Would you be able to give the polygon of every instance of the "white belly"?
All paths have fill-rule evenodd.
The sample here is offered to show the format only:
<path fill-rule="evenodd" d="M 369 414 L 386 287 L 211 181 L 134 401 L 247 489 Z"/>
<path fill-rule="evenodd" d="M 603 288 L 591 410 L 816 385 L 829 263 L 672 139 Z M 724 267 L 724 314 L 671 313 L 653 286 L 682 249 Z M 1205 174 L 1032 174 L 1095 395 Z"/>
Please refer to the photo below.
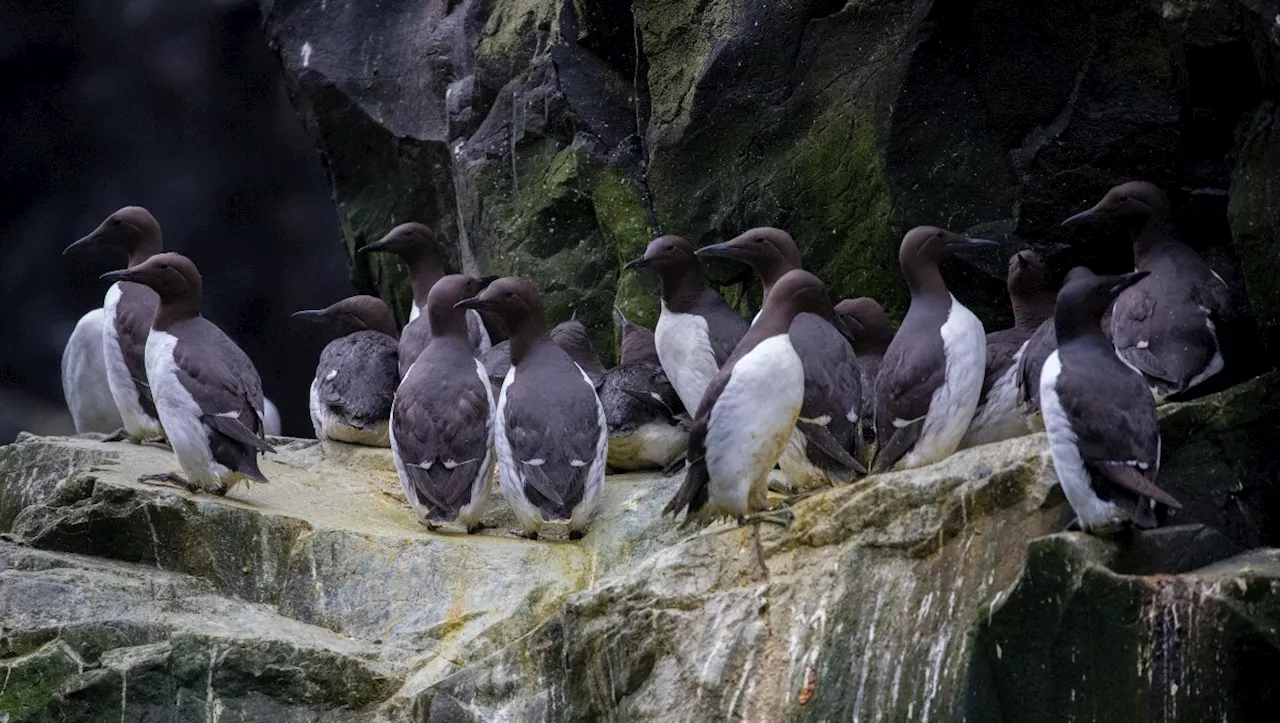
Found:
<path fill-rule="evenodd" d="M 608 464 L 617 468 L 627 470 L 658 469 L 663 467 L 688 448 L 688 431 L 681 427 L 661 422 L 649 422 L 639 427 L 630 434 L 610 437 L 608 441 Z"/>
<path fill-rule="evenodd" d="M 955 452 L 971 422 L 980 396 L 985 367 L 985 332 L 981 323 L 974 314 L 953 297 L 947 319 L 941 328 L 941 333 L 946 364 L 943 384 L 933 393 L 918 442 L 893 468 L 897 470 L 920 467 L 942 460 Z"/>
<path fill-rule="evenodd" d="M 655 331 L 655 347 L 663 369 L 685 408 L 691 417 L 695 415 L 703 393 L 719 368 L 712 351 L 705 318 L 697 315 L 671 312 L 666 309 L 664 302 Z"/>
<path fill-rule="evenodd" d="M 1067 500 L 1080 521 L 1082 528 L 1086 530 L 1110 526 L 1124 517 L 1122 510 L 1114 504 L 1100 499 L 1093 491 L 1088 473 L 1077 446 L 1077 437 L 1057 394 L 1056 383 L 1062 369 L 1058 352 L 1054 351 L 1047 359 L 1042 369 L 1040 381 L 1041 410 L 1055 471 Z"/>
<path fill-rule="evenodd" d="M 1018 362 L 1026 348 L 1025 342 L 1015 355 L 1013 363 L 994 383 L 985 402 L 977 409 L 959 447 L 966 448 L 1000 441 L 1028 434 L 1031 430 L 1027 419 L 1018 406 Z"/>
<path fill-rule="evenodd" d="M 281 419 L 277 408 L 270 399 L 264 397 L 263 421 L 264 435 L 269 436 L 280 436 L 282 431 Z"/>
<path fill-rule="evenodd" d="M 110 433 L 124 425 L 110 389 L 104 354 L 103 330 L 105 315 L 104 309 L 98 307 L 83 315 L 77 323 L 65 347 L 61 364 L 63 391 L 77 433 L 93 432 Z"/>
<path fill-rule="evenodd" d="M 764 340 L 734 366 L 732 375 L 711 411 L 707 426 L 706 461 L 709 478 L 708 512 L 713 515 L 741 516 L 757 510 L 764 500 L 768 473 L 778 461 L 795 427 L 803 400 L 804 376 L 801 362 L 785 333 Z"/>
<path fill-rule="evenodd" d="M 374 426 L 362 429 L 348 424 L 328 407 L 320 402 L 318 392 L 319 380 L 313 380 L 309 396 L 309 409 L 317 439 L 327 439 L 342 442 L 380 447 L 389 447 L 389 421 L 381 421 Z"/>
<path fill-rule="evenodd" d="M 103 338 L 103 353 L 109 388 L 125 428 L 131 438 L 140 440 L 163 435 L 162 422 L 153 418 L 143 410 L 135 383 L 127 367 L 115 323 L 116 311 L 121 295 L 118 281 L 110 287 L 104 300 Z"/>
<path fill-rule="evenodd" d="M 190 393 L 181 383 L 173 354 L 177 339 L 169 333 L 153 330 L 148 337 L 146 348 L 146 368 L 158 414 L 180 468 L 188 481 L 210 491 L 223 491 L 248 478 L 216 462 L 212 457 L 209 441 L 209 428 L 201 421 L 202 410 Z"/>

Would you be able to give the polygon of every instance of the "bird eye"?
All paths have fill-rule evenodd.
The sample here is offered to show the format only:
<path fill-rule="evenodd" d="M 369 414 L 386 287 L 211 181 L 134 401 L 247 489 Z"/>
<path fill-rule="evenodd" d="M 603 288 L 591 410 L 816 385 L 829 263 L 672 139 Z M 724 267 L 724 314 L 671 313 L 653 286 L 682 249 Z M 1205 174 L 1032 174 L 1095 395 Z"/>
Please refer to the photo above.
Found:
<path fill-rule="evenodd" d="M 934 234 L 935 238 L 942 238 L 943 236 L 943 232 L 939 231 Z"/>
<path fill-rule="evenodd" d="M 514 298 L 514 293 L 512 292 L 506 292 L 505 295 L 506 298 Z"/>
<path fill-rule="evenodd" d="M 673 245 L 668 245 L 666 248 L 667 251 L 673 251 L 675 250 Z"/>
<path fill-rule="evenodd" d="M 764 238 L 762 237 L 757 237 L 753 240 L 757 243 L 762 243 L 764 242 Z"/>
<path fill-rule="evenodd" d="M 116 218 L 112 218 L 111 221 L 112 225 L 118 225 L 121 223 L 120 219 Z"/>

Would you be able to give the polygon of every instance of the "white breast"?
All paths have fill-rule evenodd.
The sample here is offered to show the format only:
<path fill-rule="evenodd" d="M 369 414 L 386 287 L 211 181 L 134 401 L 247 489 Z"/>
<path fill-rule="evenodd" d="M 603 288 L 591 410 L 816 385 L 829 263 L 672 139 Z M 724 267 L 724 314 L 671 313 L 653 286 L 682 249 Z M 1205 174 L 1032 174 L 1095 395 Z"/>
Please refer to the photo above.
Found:
<path fill-rule="evenodd" d="M 959 447 L 966 448 L 991 443 L 1024 435 L 1030 432 L 1030 427 L 1018 404 L 1018 384 L 1019 362 L 1027 346 L 1025 342 L 1015 355 L 1012 365 L 994 382 L 985 402 L 978 407 Z"/>
<path fill-rule="evenodd" d="M 263 426 L 264 434 L 268 436 L 280 436 L 282 431 L 281 421 L 278 410 L 274 403 L 269 398 L 263 397 Z"/>
<path fill-rule="evenodd" d="M 943 382 L 932 396 L 919 439 L 913 449 L 894 465 L 894 469 L 914 468 L 934 463 L 954 453 L 969 426 L 977 406 L 985 370 L 985 332 L 982 324 L 970 310 L 952 297 L 950 310 L 941 332 L 946 367 Z"/>
<path fill-rule="evenodd" d="M 143 410 L 135 383 L 126 364 L 116 325 L 116 314 L 121 295 L 118 281 L 109 288 L 104 301 L 103 338 L 103 353 L 109 388 L 126 431 L 133 439 L 138 440 L 163 435 L 161 424 Z"/>
<path fill-rule="evenodd" d="M 655 421 L 641 425 L 631 434 L 611 436 L 608 440 L 608 464 L 623 470 L 655 469 L 663 467 L 688 448 L 688 431 L 680 426 Z"/>
<path fill-rule="evenodd" d="M 659 319 L 655 329 L 655 347 L 663 369 L 685 408 L 691 416 L 695 414 L 703 393 L 719 368 L 711 348 L 706 319 L 700 315 L 670 312 L 663 303 Z"/>
<path fill-rule="evenodd" d="M 1077 445 L 1077 438 L 1068 415 L 1060 402 L 1056 387 L 1057 380 L 1063 371 L 1059 355 L 1056 349 L 1047 359 L 1042 369 L 1040 381 L 1041 410 L 1056 474 L 1069 503 L 1085 530 L 1108 526 L 1123 517 L 1122 511 L 1113 503 L 1101 500 L 1093 491 L 1088 473 Z"/>
<path fill-rule="evenodd" d="M 421 313 L 421 311 L 417 304 L 411 303 L 411 306 L 408 321 L 411 322 L 417 318 Z"/>
<path fill-rule="evenodd" d="M 77 433 L 93 432 L 110 433 L 121 427 L 123 423 L 110 389 L 105 359 L 103 342 L 105 311 L 101 307 L 90 311 L 79 319 L 65 347 L 61 363 L 63 391 Z"/>
<path fill-rule="evenodd" d="M 222 489 L 224 481 L 239 476 L 212 459 L 207 428 L 201 420 L 202 410 L 189 391 L 181 384 L 173 353 L 178 339 L 169 333 L 153 330 L 148 337 L 146 348 L 146 368 L 157 410 L 180 468 L 189 481 L 209 490 Z"/>
<path fill-rule="evenodd" d="M 795 426 L 803 400 L 804 377 L 802 364 L 786 333 L 765 339 L 737 362 L 725 387 L 711 410 L 707 428 L 706 447 L 706 463 L 710 480 L 708 505 L 711 513 L 737 516 L 750 513 L 753 500 L 763 499 L 768 473 L 778 461 Z"/>

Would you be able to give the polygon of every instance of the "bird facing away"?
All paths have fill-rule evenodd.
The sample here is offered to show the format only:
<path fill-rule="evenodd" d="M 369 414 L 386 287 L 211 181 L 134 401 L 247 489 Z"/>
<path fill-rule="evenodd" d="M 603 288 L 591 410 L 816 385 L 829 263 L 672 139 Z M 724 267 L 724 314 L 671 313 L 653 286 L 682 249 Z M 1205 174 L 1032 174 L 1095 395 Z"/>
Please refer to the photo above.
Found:
<path fill-rule="evenodd" d="M 467 330 L 466 313 L 456 305 L 480 291 L 480 280 L 464 275 L 448 275 L 439 280 L 429 292 L 426 312 L 435 333 L 397 390 L 391 418 L 391 446 L 401 485 L 408 501 L 423 522 L 432 528 L 443 522 L 457 522 L 470 533 L 477 531 L 489 497 L 494 460 L 493 447 L 496 407 L 485 370 L 474 356 Z"/>
<path fill-rule="evenodd" d="M 661 283 L 661 310 L 655 329 L 655 344 L 662 366 L 686 409 L 696 409 L 707 385 L 744 335 L 749 325 L 719 294 L 707 286 L 704 274 L 691 244 L 681 237 L 669 235 L 654 239 L 648 246 L 643 256 L 625 264 L 624 269 L 651 268 L 659 275 Z"/>
<path fill-rule="evenodd" d="M 493 282 L 477 295 L 457 303 L 459 308 L 482 310 L 497 317 L 509 334 L 511 362 L 498 399 L 494 438 L 501 492 L 512 507 L 524 535 L 535 540 L 543 522 L 567 519 L 571 540 L 583 537 L 597 508 L 604 479 L 607 451 L 607 428 L 604 409 L 588 376 L 546 333 L 544 307 L 536 285 L 523 277 L 503 277 Z"/>
<path fill-rule="evenodd" d="M 1041 373 L 1040 392 L 1044 421 L 1055 471 L 1077 519 L 1072 526 L 1091 532 L 1105 532 L 1126 521 L 1145 528 L 1155 527 L 1168 507 L 1181 507 L 1174 498 L 1154 485 L 1160 462 L 1160 441 L 1156 406 L 1140 372 L 1125 362 L 1102 333 L 1100 323 L 1104 310 L 1116 297 L 1148 276 L 1147 270 L 1116 276 L 1096 276 L 1068 282 L 1058 294 L 1055 321 L 1058 348 L 1048 356 Z"/>
<path fill-rule="evenodd" d="M 591 380 L 593 384 L 598 385 L 605 372 L 604 367 L 592 345 L 586 327 L 576 317 L 576 310 L 571 318 L 554 326 L 549 333 L 551 340 L 568 353 L 571 359 L 581 367 Z"/>
<path fill-rule="evenodd" d="M 805 369 L 805 398 L 796 427 L 778 463 L 788 490 L 796 492 L 810 491 L 839 482 L 847 482 L 866 471 L 859 460 L 862 456 L 862 439 L 858 424 L 863 411 L 862 403 L 861 374 L 851 343 L 837 327 L 833 310 L 828 308 L 821 314 L 802 312 L 790 325 L 789 338 Z M 751 229 L 728 242 L 698 249 L 698 255 L 724 256 L 747 264 L 760 276 L 766 301 L 779 279 L 788 272 L 801 267 L 799 251 L 789 233 L 775 228 Z"/>
<path fill-rule="evenodd" d="M 1017 402 L 1019 410 L 1027 421 L 1028 427 L 1034 431 L 1043 431 L 1039 393 L 1040 376 L 1045 360 L 1057 347 L 1056 334 L 1054 329 L 1055 321 L 1051 314 L 1036 330 L 1027 342 L 1016 366 L 1018 389 Z M 1082 278 L 1088 278 L 1095 274 L 1085 266 L 1077 266 L 1069 270 L 1063 284 Z M 1103 330 L 1105 335 L 1108 326 L 1107 315 L 1103 316 Z"/>
<path fill-rule="evenodd" d="M 316 438 L 381 447 L 389 446 L 388 425 L 394 394 L 399 381 L 396 329 L 390 310 L 380 298 L 358 294 L 339 301 L 325 309 L 294 312 L 294 317 L 326 325 L 340 336 L 323 348 L 310 390 L 309 407 Z"/>
<path fill-rule="evenodd" d="M 875 399 L 875 383 L 882 359 L 894 337 L 895 330 L 889 318 L 879 303 L 870 297 L 859 297 L 851 299 L 844 299 L 835 305 L 835 313 L 850 334 L 862 377 L 863 412 L 859 424 L 863 436 L 864 460 L 873 453 L 876 441 L 874 417 Z"/>
<path fill-rule="evenodd" d="M 1041 324 L 1052 317 L 1056 294 L 1049 284 L 1049 269 L 1043 258 L 1032 249 L 1024 249 L 1011 256 L 1008 269 L 1007 284 L 1015 324 L 1010 328 L 986 334 L 986 367 L 977 410 L 960 445 L 962 449 L 1024 435 L 1031 431 L 1018 404 L 1018 365 L 1030 339 Z"/>
<path fill-rule="evenodd" d="M 156 292 L 160 301 L 146 345 L 146 367 L 160 420 L 184 477 L 171 473 L 147 475 L 140 479 L 169 481 L 187 489 L 223 495 L 241 481 L 268 482 L 258 467 L 257 454 L 273 450 L 263 439 L 263 397 L 260 377 L 247 355 L 215 325 L 201 316 L 202 280 L 193 262 L 176 252 L 154 255 L 139 265 L 102 275 L 103 279 L 143 284 Z"/>
<path fill-rule="evenodd" d="M 1124 291 L 1115 301 L 1112 311 L 1110 336 L 1119 354 L 1143 373 L 1157 402 L 1171 396 L 1182 394 L 1221 372 L 1225 367 L 1219 335 L 1222 324 L 1233 320 L 1229 291 L 1224 281 L 1207 265 L 1201 256 L 1179 239 L 1167 195 L 1152 183 L 1136 181 L 1112 187 L 1094 207 L 1066 219 L 1062 225 L 1073 226 L 1093 222 L 1121 224 L 1132 236 L 1135 269 L 1149 271 L 1150 275 Z"/>
<path fill-rule="evenodd" d="M 427 303 L 429 291 L 445 274 L 444 262 L 437 235 L 422 223 L 408 222 L 394 227 L 382 239 L 359 248 L 360 253 L 391 253 L 400 258 L 407 268 L 413 295 L 409 321 L 401 331 L 399 339 L 399 370 L 402 379 L 417 356 L 430 340 L 431 330 L 429 320 L 420 313 Z M 479 314 L 473 311 L 467 315 L 468 331 L 476 356 L 490 348 L 490 338 L 486 327 Z"/>
<path fill-rule="evenodd" d="M 876 384 L 877 472 L 925 466 L 944 459 L 957 449 L 977 406 L 985 370 L 985 332 L 979 319 L 949 292 L 938 268 L 941 261 L 955 252 L 981 245 L 996 245 L 991 240 L 975 239 L 937 227 L 917 227 L 906 233 L 901 244 L 899 260 L 911 294 L 910 308 L 882 360 Z"/>
<path fill-rule="evenodd" d="M 687 448 L 689 420 L 677 394 L 664 373 L 657 355 L 653 332 L 628 320 L 620 309 L 614 308 L 621 327 L 622 344 L 619 364 L 605 373 L 597 388 L 605 413 L 609 436 L 607 461 L 610 466 L 621 470 L 661 469 L 683 454 Z"/>
<path fill-rule="evenodd" d="M 146 372 L 146 344 L 158 303 L 156 293 L 146 286 L 125 281 L 111 284 L 104 301 L 103 335 L 100 340 L 109 389 L 123 423 L 123 430 L 108 439 L 129 439 L 136 442 L 165 436 L 153 399 L 153 394 Z M 111 214 L 92 232 L 65 248 L 64 254 L 90 247 L 110 247 L 127 252 L 129 267 L 137 266 L 163 249 L 161 229 L 154 217 L 143 207 L 127 206 Z"/>
<path fill-rule="evenodd" d="M 799 268 L 784 275 L 765 299 L 760 316 L 712 380 L 697 410 L 689 441 L 688 466 L 684 482 L 663 512 L 674 515 L 686 509 L 686 520 L 734 517 L 743 522 L 746 515 L 766 509 L 767 476 L 779 459 L 798 420 L 805 393 L 803 365 L 790 340 L 789 329 L 799 313 L 830 313 L 831 304 L 821 280 Z"/>

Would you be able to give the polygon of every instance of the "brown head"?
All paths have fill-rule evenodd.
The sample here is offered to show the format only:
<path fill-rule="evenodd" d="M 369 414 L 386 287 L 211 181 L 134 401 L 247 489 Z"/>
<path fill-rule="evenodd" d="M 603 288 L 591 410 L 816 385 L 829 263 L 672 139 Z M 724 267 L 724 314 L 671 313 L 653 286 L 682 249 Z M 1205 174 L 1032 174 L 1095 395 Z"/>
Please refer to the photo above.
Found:
<path fill-rule="evenodd" d="M 545 312 L 537 286 L 529 279 L 517 276 L 506 276 L 494 281 L 477 294 L 459 301 L 456 306 L 462 309 L 475 309 L 483 313 L 490 314 L 499 321 L 510 336 L 512 364 L 517 363 L 531 349 L 534 342 L 545 335 Z"/>
<path fill-rule="evenodd" d="M 1007 280 L 1007 286 L 1015 319 L 1015 324 L 1020 327 L 1025 326 L 1034 329 L 1052 314 L 1056 295 L 1049 285 L 1049 272 L 1048 265 L 1038 253 L 1030 249 L 1023 249 L 1012 256 L 1009 262 Z"/>
<path fill-rule="evenodd" d="M 937 266 L 946 258 L 959 251 L 963 251 L 982 246 L 993 246 L 998 244 L 990 240 L 975 238 L 937 227 L 921 226 L 912 229 L 905 234 L 900 246 L 899 260 L 901 268 L 913 294 L 924 292 L 947 293 Z"/>
<path fill-rule="evenodd" d="M 1120 223 L 1133 232 L 1140 230 L 1151 219 L 1167 220 L 1172 210 L 1167 195 L 1158 187 L 1151 183 L 1143 181 L 1132 181 L 1112 187 L 1098 203 L 1091 208 L 1071 216 L 1062 222 L 1062 226 L 1079 226 L 1094 222 Z"/>
<path fill-rule="evenodd" d="M 793 269 L 802 268 L 800 253 L 790 234 L 780 229 L 769 227 L 763 227 L 750 230 L 724 243 L 707 246 L 697 250 L 698 256 L 724 256 L 749 265 L 760 277 L 767 295 L 782 275 Z"/>
<path fill-rule="evenodd" d="M 451 336 L 470 343 L 465 309 L 460 306 L 460 302 L 472 298 L 494 279 L 492 277 L 478 278 L 460 274 L 443 276 L 430 290 L 426 304 L 426 314 L 431 327 L 433 336 Z"/>
<path fill-rule="evenodd" d="M 419 222 L 408 222 L 396 226 L 378 241 L 359 248 L 361 254 L 382 252 L 395 254 L 402 259 L 407 266 L 414 295 L 414 303 L 420 306 L 427 302 L 427 296 L 431 288 L 444 274 L 438 239 L 434 231 Z"/>
<path fill-rule="evenodd" d="M 162 330 L 175 322 L 199 316 L 202 302 L 202 280 L 196 267 L 186 256 L 169 252 L 152 256 L 140 264 L 123 270 L 108 272 L 100 277 L 105 280 L 134 282 L 150 287 L 157 293 L 160 301 L 154 327 Z"/>
<path fill-rule="evenodd" d="M 644 255 L 624 265 L 623 269 L 649 268 L 657 272 L 661 280 L 663 298 L 669 305 L 696 294 L 706 287 L 702 269 L 696 257 L 695 249 L 686 239 L 672 234 L 655 238 L 647 247 Z"/>
<path fill-rule="evenodd" d="M 91 233 L 68 246 L 63 253 L 92 246 L 104 246 L 122 249 L 128 254 L 128 263 L 130 267 L 138 265 L 151 256 L 163 252 L 162 232 L 158 223 L 149 211 L 140 206 L 128 206 L 120 209 L 110 215 Z"/>
<path fill-rule="evenodd" d="M 615 305 L 614 309 L 619 321 L 622 339 L 621 343 L 620 364 L 627 364 L 650 358 L 657 358 L 655 339 L 653 332 L 632 322 L 625 316 L 620 308 Z"/>
<path fill-rule="evenodd" d="M 789 328 L 791 321 L 801 313 L 812 313 L 829 320 L 833 319 L 833 308 L 823 282 L 812 274 L 802 269 L 793 269 L 782 276 L 774 286 L 773 290 L 764 302 L 758 324 L 763 324 L 772 319 L 785 321 L 785 328 Z"/>
<path fill-rule="evenodd" d="M 323 309 L 298 311 L 292 317 L 325 324 L 341 336 L 363 331 L 374 331 L 383 333 L 393 338 L 398 338 L 398 332 L 392 314 L 387 306 L 380 298 L 367 295 L 356 295 L 341 300 Z"/>
<path fill-rule="evenodd" d="M 1137 283 L 1150 274 L 1150 271 L 1137 271 L 1115 276 L 1098 276 L 1090 274 L 1066 283 L 1056 297 L 1055 330 L 1060 347 L 1074 339 L 1086 336 L 1105 337 L 1101 327 L 1101 320 L 1108 308 L 1121 292 Z"/>
<path fill-rule="evenodd" d="M 879 303 L 869 297 L 859 297 L 852 299 L 844 299 L 836 305 L 834 310 L 852 336 L 855 355 L 883 355 L 893 338 L 895 332 L 890 320 Z"/>
<path fill-rule="evenodd" d="M 1076 266 L 1069 270 L 1064 280 L 1064 285 L 1071 282 L 1079 279 L 1088 278 L 1095 276 L 1094 272 L 1086 266 Z"/>

